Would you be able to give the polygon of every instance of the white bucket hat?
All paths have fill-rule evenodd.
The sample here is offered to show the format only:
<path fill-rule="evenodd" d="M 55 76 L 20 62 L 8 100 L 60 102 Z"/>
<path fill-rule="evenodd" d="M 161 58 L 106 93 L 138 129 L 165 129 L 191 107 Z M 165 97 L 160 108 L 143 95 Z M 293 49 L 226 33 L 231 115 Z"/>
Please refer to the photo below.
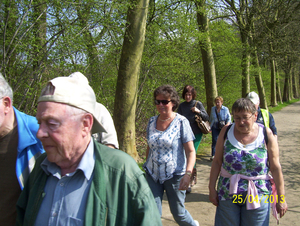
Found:
<path fill-rule="evenodd" d="M 94 121 L 92 128 L 92 133 L 105 132 L 106 131 L 101 124 L 95 117 L 96 99 L 95 94 L 93 90 L 89 84 L 88 80 L 83 74 L 79 72 L 75 72 L 68 77 L 58 77 L 53 79 L 48 82 L 48 84 L 51 83 L 55 89 L 51 95 L 42 95 L 47 86 L 42 90 L 41 95 L 38 100 L 38 102 L 54 102 L 66 104 L 84 110 L 93 115 Z"/>

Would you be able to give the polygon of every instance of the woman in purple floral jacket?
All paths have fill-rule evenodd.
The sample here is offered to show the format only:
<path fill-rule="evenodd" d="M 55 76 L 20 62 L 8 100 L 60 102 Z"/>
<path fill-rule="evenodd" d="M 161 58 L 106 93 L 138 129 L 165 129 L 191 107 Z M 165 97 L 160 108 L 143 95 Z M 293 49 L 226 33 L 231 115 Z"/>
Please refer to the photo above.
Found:
<path fill-rule="evenodd" d="M 241 225 L 246 226 L 248 225 L 265 226 L 269 225 L 269 219 L 270 205 L 274 204 L 273 215 L 277 218 L 277 212 L 281 218 L 287 210 L 287 204 L 285 200 L 284 183 L 281 167 L 279 160 L 279 151 L 277 142 L 270 129 L 256 123 L 257 113 L 255 106 L 252 102 L 244 98 L 236 100 L 232 107 L 234 122 L 231 127 L 227 125 L 222 129 L 217 141 L 215 157 L 212 164 L 210 176 L 209 189 L 209 199 L 217 208 L 215 219 L 215 225 L 220 225 L 224 226 L 229 225 Z M 219 176 L 219 180 L 216 190 L 216 183 Z M 272 172 L 272 176 L 268 173 Z"/>

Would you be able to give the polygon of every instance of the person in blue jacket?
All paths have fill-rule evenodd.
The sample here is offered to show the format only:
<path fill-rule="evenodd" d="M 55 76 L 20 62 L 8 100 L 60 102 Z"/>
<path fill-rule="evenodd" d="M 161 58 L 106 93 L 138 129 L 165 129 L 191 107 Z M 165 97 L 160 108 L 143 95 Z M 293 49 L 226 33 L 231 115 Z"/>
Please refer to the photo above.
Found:
<path fill-rule="evenodd" d="M 35 164 L 36 159 L 45 151 L 40 141 L 36 136 L 39 127 L 36 118 L 28 115 L 19 111 L 13 107 L 13 93 L 12 89 L 0 72 L 0 214 L 0 221 L 2 226 L 10 226 L 15 224 L 17 215 L 16 206 L 17 201 L 27 179 Z"/>
<path fill-rule="evenodd" d="M 215 99 L 215 107 L 214 105 L 211 109 L 210 118 L 210 123 L 212 134 L 211 156 L 210 160 L 212 161 L 214 157 L 215 153 L 215 149 L 218 137 L 223 126 L 231 124 L 231 115 L 229 109 L 225 106 L 223 106 L 223 99 L 221 96 L 217 96 Z"/>

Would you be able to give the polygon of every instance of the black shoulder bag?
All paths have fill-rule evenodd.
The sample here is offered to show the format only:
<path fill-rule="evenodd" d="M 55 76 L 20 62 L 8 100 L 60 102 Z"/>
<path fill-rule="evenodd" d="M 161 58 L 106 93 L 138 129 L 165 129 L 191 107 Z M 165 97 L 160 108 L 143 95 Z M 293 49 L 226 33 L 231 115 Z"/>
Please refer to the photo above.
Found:
<path fill-rule="evenodd" d="M 220 130 L 221 129 L 226 125 L 225 121 L 220 121 L 219 116 L 217 112 L 217 108 L 215 108 L 215 111 L 217 116 L 218 122 L 217 126 Z"/>

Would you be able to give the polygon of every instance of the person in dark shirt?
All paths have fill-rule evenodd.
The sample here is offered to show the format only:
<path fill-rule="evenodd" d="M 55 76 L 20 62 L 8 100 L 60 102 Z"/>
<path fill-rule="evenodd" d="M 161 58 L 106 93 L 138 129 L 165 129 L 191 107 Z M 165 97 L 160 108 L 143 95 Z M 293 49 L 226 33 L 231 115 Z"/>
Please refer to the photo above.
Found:
<path fill-rule="evenodd" d="M 196 98 L 196 92 L 193 86 L 187 85 L 186 85 L 183 90 L 182 94 L 182 98 L 186 100 L 180 104 L 178 108 L 177 112 L 187 118 L 189 122 L 195 137 L 195 140 L 193 141 L 195 150 L 197 155 L 197 150 L 200 144 L 203 134 L 199 128 L 196 121 L 195 120 L 195 116 L 196 114 L 200 116 L 204 121 L 208 121 L 209 120 L 209 116 L 206 111 L 203 105 L 200 101 L 195 100 Z M 186 192 L 190 193 L 191 191 L 191 187 L 195 184 L 197 183 L 197 177 L 196 162 L 191 177 L 191 182 L 189 187 Z"/>

